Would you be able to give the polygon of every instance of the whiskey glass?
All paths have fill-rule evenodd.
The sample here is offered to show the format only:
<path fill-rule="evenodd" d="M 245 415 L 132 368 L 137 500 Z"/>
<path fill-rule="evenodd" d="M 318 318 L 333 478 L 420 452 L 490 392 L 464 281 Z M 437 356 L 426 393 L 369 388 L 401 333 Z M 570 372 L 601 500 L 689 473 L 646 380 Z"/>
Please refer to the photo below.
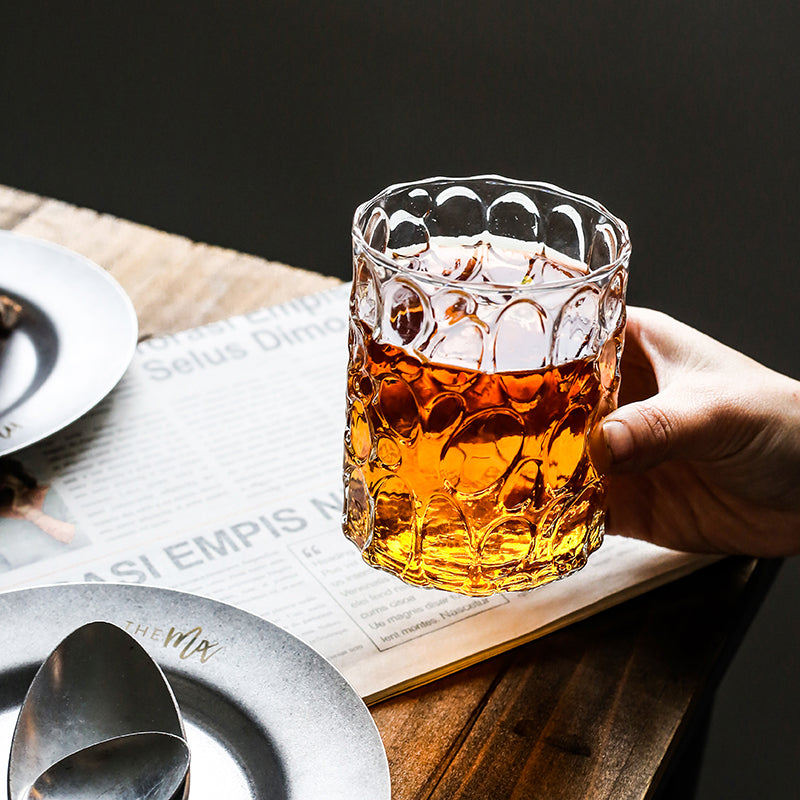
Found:
<path fill-rule="evenodd" d="M 580 569 L 603 539 L 606 481 L 593 464 L 587 441 L 600 420 L 616 406 L 625 322 L 625 295 L 631 246 L 626 225 L 597 202 L 546 183 L 520 181 L 489 175 L 464 178 L 436 178 L 391 186 L 356 209 L 353 224 L 353 281 L 350 302 L 343 529 L 368 564 L 395 574 L 408 583 L 475 595 L 534 588 Z"/>

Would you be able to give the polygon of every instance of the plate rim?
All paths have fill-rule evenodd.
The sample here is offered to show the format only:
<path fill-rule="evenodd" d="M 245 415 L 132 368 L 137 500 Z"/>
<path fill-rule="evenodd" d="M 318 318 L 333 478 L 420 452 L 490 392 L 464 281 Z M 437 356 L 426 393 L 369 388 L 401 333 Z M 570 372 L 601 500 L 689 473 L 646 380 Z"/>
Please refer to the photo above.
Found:
<path fill-rule="evenodd" d="M 74 267 L 79 264 L 80 268 L 93 275 L 109 292 L 108 297 L 115 296 L 123 322 L 128 325 L 128 342 L 125 348 L 120 347 L 117 368 L 112 371 L 110 378 L 87 395 L 86 401 L 80 405 L 78 410 L 57 418 L 54 422 L 39 429 L 11 444 L 0 441 L 0 457 L 10 455 L 50 437 L 81 418 L 98 404 L 117 386 L 133 360 L 138 342 L 139 326 L 136 310 L 130 297 L 112 274 L 97 263 L 83 254 L 55 242 L 6 229 L 0 231 L 0 247 L 4 241 L 19 241 L 25 246 L 53 252 Z M 48 383 L 47 377 L 33 395 L 38 394 Z M 6 422 L 7 416 L 0 411 L 0 427 Z"/>

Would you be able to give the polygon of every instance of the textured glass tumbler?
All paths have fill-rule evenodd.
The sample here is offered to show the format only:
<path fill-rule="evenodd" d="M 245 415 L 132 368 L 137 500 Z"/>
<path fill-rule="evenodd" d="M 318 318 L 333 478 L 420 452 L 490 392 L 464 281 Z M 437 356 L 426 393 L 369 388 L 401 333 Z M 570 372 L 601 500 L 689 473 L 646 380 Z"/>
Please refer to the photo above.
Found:
<path fill-rule="evenodd" d="M 356 209 L 353 226 L 354 279 L 351 292 L 344 470 L 344 534 L 358 546 L 366 562 L 411 583 L 473 595 L 534 588 L 582 567 L 603 538 L 605 485 L 589 456 L 588 437 L 600 419 L 616 406 L 625 321 L 625 294 L 630 243 L 626 226 L 596 202 L 543 183 L 519 182 L 494 175 L 458 179 L 440 178 L 393 186 Z"/>

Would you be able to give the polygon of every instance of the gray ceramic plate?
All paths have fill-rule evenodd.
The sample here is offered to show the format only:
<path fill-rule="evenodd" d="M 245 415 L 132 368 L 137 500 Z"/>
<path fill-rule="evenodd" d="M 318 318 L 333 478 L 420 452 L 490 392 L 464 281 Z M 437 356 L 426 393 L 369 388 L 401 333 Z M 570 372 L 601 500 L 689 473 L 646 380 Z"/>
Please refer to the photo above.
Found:
<path fill-rule="evenodd" d="M 122 377 L 134 354 L 138 331 L 137 319 L 132 303 L 120 286 L 107 272 L 81 255 L 48 242 L 4 231 L 0 235 L 0 291 L 22 305 L 23 313 L 18 325 L 0 348 L 0 456 L 16 451 L 53 433 L 80 417 L 104 397 Z"/>
<path fill-rule="evenodd" d="M 66 584 L 0 593 L 0 774 L 5 775 L 13 730 L 25 693 L 39 665 L 66 635 L 87 621 L 102 620 L 114 623 L 134 635 L 163 669 L 175 692 L 184 720 L 191 752 L 191 800 L 390 800 L 390 783 L 385 751 L 369 711 L 344 678 L 320 655 L 287 632 L 262 619 L 228 605 L 169 589 L 111 584 Z"/>

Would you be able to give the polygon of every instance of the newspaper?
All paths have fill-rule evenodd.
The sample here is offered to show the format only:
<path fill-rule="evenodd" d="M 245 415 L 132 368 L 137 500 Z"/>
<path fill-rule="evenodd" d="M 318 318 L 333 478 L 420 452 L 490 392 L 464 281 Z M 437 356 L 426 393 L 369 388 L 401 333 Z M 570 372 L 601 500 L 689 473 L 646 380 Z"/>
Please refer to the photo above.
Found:
<path fill-rule="evenodd" d="M 579 574 L 535 590 L 477 598 L 408 586 L 395 577 L 368 567 L 341 531 L 342 486 L 341 477 L 346 359 L 347 285 L 283 304 L 141 343 L 127 373 L 113 392 L 89 414 L 59 433 L 13 457 L 43 488 L 23 514 L 0 513 L 0 590 L 65 581 L 106 581 L 171 587 L 228 602 L 263 617 L 295 634 L 332 662 L 367 702 L 374 702 L 477 661 L 677 577 L 709 562 L 706 558 L 671 552 L 637 541 L 609 537 Z M 145 637 L 155 633 L 139 622 L 129 632 Z"/>

